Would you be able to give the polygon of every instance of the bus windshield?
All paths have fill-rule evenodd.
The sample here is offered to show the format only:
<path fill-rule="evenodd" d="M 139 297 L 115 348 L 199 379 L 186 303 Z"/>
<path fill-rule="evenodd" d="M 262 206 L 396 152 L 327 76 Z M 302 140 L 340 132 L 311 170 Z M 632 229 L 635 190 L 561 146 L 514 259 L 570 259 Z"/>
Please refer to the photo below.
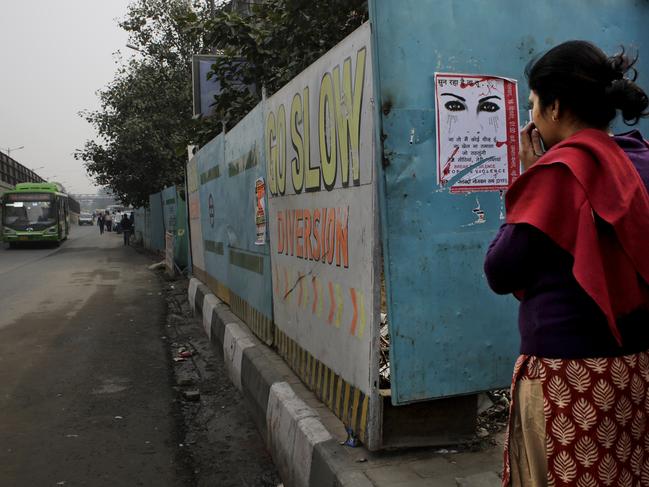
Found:
<path fill-rule="evenodd" d="M 4 225 L 15 230 L 42 230 L 56 224 L 56 212 L 52 202 L 51 196 L 46 194 L 33 195 L 23 194 L 11 194 L 4 205 Z"/>

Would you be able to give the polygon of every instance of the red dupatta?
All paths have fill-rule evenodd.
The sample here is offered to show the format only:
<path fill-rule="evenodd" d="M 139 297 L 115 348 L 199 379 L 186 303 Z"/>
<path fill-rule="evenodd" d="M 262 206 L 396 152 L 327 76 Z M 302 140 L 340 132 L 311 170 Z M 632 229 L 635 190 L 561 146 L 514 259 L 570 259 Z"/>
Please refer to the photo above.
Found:
<path fill-rule="evenodd" d="M 543 232 L 574 258 L 573 274 L 578 283 L 602 310 L 617 341 L 621 344 L 621 337 L 615 319 L 649 304 L 649 194 L 637 171 L 627 156 L 611 137 L 601 130 L 585 129 L 554 146 L 513 183 L 506 196 L 507 223 L 528 223 Z M 598 229 L 595 215 L 610 225 L 613 231 Z"/>

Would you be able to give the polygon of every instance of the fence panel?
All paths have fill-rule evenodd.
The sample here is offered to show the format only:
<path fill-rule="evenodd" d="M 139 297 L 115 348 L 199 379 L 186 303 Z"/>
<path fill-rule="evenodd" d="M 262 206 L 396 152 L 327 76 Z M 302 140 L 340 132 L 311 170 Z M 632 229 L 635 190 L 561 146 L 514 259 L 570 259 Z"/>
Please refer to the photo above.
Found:
<path fill-rule="evenodd" d="M 375 197 L 370 26 L 366 24 L 349 36 L 265 102 L 265 144 L 270 213 L 270 234 L 274 281 L 273 302 L 279 351 L 324 402 L 366 441 L 368 431 L 376 432 L 378 428 L 366 428 L 373 415 L 370 398 L 377 399 L 375 383 L 378 373 L 376 339 L 378 323 L 378 250 Z"/>
<path fill-rule="evenodd" d="M 272 317 L 272 285 L 269 247 L 265 232 L 258 236 L 257 231 L 265 226 L 267 199 L 263 190 L 257 199 L 257 183 L 265 185 L 264 176 L 263 107 L 260 103 L 231 131 L 225 135 L 225 161 L 226 173 L 223 177 L 221 189 L 223 199 L 229 204 L 224 215 L 227 233 L 228 275 L 225 283 L 230 291 L 230 301 L 233 312 L 243 319 L 259 337 L 267 343 L 271 343 L 273 338 Z"/>
<path fill-rule="evenodd" d="M 225 163 L 224 144 L 225 138 L 224 134 L 219 134 L 195 155 L 200 186 L 199 187 L 200 212 L 205 268 L 200 268 L 198 262 L 194 261 L 194 274 L 209 285 L 218 297 L 227 303 L 231 302 L 226 284 L 228 272 L 228 257 L 227 250 L 228 240 L 226 214 L 229 210 L 229 205 L 224 196 L 223 181 L 227 176 L 227 171 Z"/>
<path fill-rule="evenodd" d="M 517 0 L 469 0 L 459 3 L 452 0 L 370 0 L 370 14 L 374 32 L 378 111 L 381 115 L 380 136 L 383 141 L 383 169 L 381 173 L 382 228 L 390 328 L 392 402 L 396 404 L 474 392 L 508 385 L 518 346 L 515 299 L 495 296 L 486 285 L 481 265 L 488 245 L 504 218 L 503 194 L 497 191 L 455 193 L 437 184 L 436 133 L 433 74 L 439 72 L 504 76 L 520 80 L 519 93 L 520 121 L 527 120 L 527 91 L 523 77 L 524 68 L 533 56 L 566 39 L 590 39 L 608 51 L 616 51 L 621 43 L 638 47 L 641 54 L 640 79 L 646 86 L 649 9 L 648 2 L 622 1 L 587 2 L 583 0 L 552 0 L 526 3 L 524 9 Z"/>
<path fill-rule="evenodd" d="M 165 247 L 165 227 L 163 207 L 162 193 L 158 192 L 149 196 L 149 217 L 150 239 L 148 248 L 157 251 L 164 251 Z"/>

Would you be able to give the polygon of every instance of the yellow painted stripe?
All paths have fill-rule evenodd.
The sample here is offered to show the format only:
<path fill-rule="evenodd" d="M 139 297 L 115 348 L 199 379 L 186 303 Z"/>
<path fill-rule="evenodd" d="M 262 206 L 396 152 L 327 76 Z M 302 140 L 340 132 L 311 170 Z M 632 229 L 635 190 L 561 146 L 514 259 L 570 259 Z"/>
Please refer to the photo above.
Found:
<path fill-rule="evenodd" d="M 298 344 L 294 340 L 294 358 L 293 360 L 294 370 L 298 370 L 299 366 L 300 356 L 300 348 Z"/>
<path fill-rule="evenodd" d="M 310 385 L 310 381 L 309 381 L 311 374 L 312 365 L 313 361 L 313 356 L 312 358 L 311 354 L 307 353 L 307 369 L 305 381 L 308 385 Z"/>
<path fill-rule="evenodd" d="M 349 411 L 350 391 L 350 387 L 349 383 L 345 382 L 345 388 L 343 408 L 343 416 L 342 418 L 344 423 L 347 418 L 347 422 L 349 425 L 349 418 L 348 420 Z"/>
<path fill-rule="evenodd" d="M 359 428 L 357 416 L 360 399 L 360 391 L 358 388 L 354 388 L 353 398 L 352 403 L 352 407 L 351 420 L 350 422 L 354 431 L 358 434 Z"/>
<path fill-rule="evenodd" d="M 335 412 L 338 417 L 341 418 L 340 406 L 341 406 L 342 386 L 342 378 L 339 377 L 338 380 L 336 395 L 335 402 Z"/>
<path fill-rule="evenodd" d="M 334 393 L 335 379 L 335 375 L 332 369 L 331 374 L 331 376 L 329 386 L 329 395 L 327 404 L 328 404 L 329 409 L 333 411 Z"/>
<path fill-rule="evenodd" d="M 367 420 L 368 406 L 368 396 L 364 396 L 362 404 L 361 414 L 361 418 L 360 431 L 359 435 L 362 441 L 367 442 L 366 433 Z"/>
<path fill-rule="evenodd" d="M 303 374 L 305 363 L 305 353 L 303 349 L 300 349 L 299 358 L 298 376 L 299 376 L 302 380 L 304 376 Z"/>
<path fill-rule="evenodd" d="M 311 373 L 311 381 L 310 383 L 313 389 L 316 383 L 316 372 L 318 363 L 317 359 L 314 358 Z"/>
<path fill-rule="evenodd" d="M 329 368 L 325 366 L 324 373 L 324 379 L 323 384 L 321 401 L 326 404 L 327 395 L 329 388 L 329 382 L 330 370 Z"/>
<path fill-rule="evenodd" d="M 318 361 L 317 376 L 317 380 L 316 391 L 320 394 L 321 394 L 322 380 L 322 362 Z"/>

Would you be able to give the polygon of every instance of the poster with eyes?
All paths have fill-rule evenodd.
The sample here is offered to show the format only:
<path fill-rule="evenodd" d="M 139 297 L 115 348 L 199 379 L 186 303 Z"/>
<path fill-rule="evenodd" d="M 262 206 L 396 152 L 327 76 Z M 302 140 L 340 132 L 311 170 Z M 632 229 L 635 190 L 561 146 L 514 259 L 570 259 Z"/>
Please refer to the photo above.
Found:
<path fill-rule="evenodd" d="M 478 191 L 494 191 L 507 189 L 519 175 L 519 151 L 517 85 L 515 80 L 494 76 L 447 73 L 435 73 L 435 90 L 437 137 L 437 182 L 440 187 L 448 188 L 453 194 Z"/>

